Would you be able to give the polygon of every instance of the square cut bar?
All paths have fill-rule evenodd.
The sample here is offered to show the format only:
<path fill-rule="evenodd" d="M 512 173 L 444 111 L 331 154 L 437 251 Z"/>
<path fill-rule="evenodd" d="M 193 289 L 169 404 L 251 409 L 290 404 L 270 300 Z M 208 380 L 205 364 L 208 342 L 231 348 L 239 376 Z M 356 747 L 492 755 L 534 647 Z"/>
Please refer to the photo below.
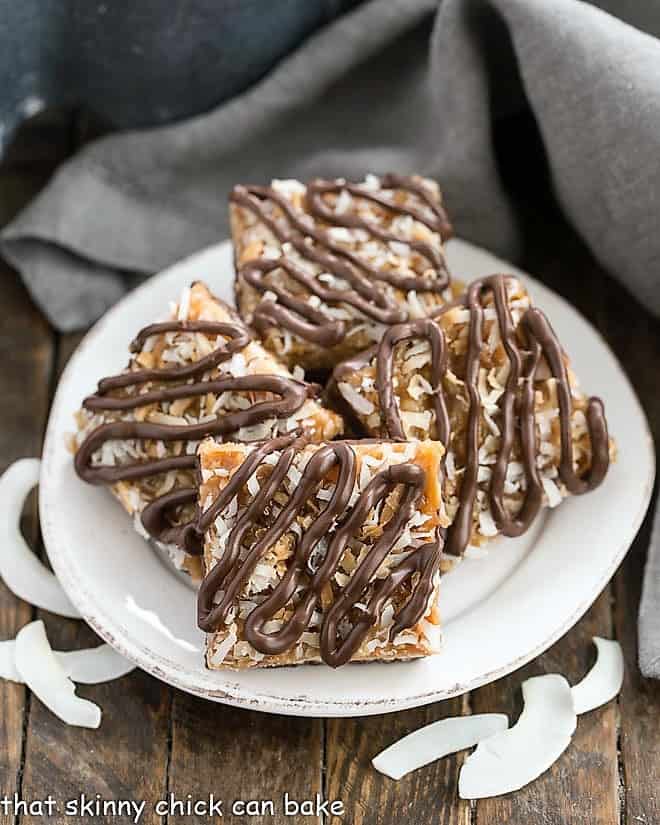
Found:
<path fill-rule="evenodd" d="M 212 295 L 204 284 L 197 282 L 185 289 L 179 303 L 172 305 L 169 320 L 143 328 L 131 345 L 131 358 L 124 372 L 100 382 L 96 393 L 85 400 L 77 416 L 78 431 L 73 440 L 76 470 L 85 482 L 108 485 L 132 517 L 137 531 L 166 549 L 174 563 L 199 578 L 200 560 L 182 552 L 201 553 L 201 546 L 188 526 L 196 512 L 195 453 L 200 440 L 209 435 L 225 439 L 253 441 L 300 429 L 312 440 L 329 440 L 343 432 L 342 418 L 316 401 L 317 388 L 295 377 L 254 339 L 234 310 Z"/>
<path fill-rule="evenodd" d="M 204 578 L 198 594 L 199 625 L 207 634 L 207 664 L 210 669 L 264 667 L 324 661 L 334 667 L 349 661 L 409 659 L 438 651 L 440 636 L 437 603 L 442 531 L 447 522 L 440 494 L 443 447 L 438 442 L 388 443 L 338 441 L 323 445 L 286 438 L 255 445 L 218 443 L 208 438 L 199 448 L 200 486 L 200 527 L 204 532 Z"/>
<path fill-rule="evenodd" d="M 449 556 L 480 555 L 480 546 L 499 533 L 515 537 L 527 529 L 541 506 L 556 507 L 566 495 L 584 493 L 601 483 L 615 450 L 609 439 L 602 401 L 584 395 L 556 336 L 544 314 L 532 305 L 528 293 L 517 278 L 497 275 L 472 283 L 464 296 L 445 308 L 434 318 L 391 327 L 378 345 L 335 367 L 329 393 L 350 412 L 369 436 L 383 438 L 438 439 L 447 445 L 444 497 L 451 522 L 445 549 Z"/>
<path fill-rule="evenodd" d="M 307 369 L 330 369 L 339 361 L 378 341 L 387 325 L 426 315 L 452 295 L 442 242 L 452 234 L 436 182 L 418 176 L 368 175 L 362 183 L 351 183 L 344 180 L 314 180 L 304 184 L 294 180 L 273 181 L 270 186 L 236 186 L 230 196 L 230 221 L 235 252 L 237 305 L 243 318 L 258 330 L 266 347 L 290 366 L 298 364 Z"/>

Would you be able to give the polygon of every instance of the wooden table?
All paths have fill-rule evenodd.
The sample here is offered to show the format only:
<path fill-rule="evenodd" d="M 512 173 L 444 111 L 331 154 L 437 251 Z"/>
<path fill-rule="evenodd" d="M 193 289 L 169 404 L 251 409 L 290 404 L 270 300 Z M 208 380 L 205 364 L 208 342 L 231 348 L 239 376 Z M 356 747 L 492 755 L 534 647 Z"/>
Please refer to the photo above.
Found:
<path fill-rule="evenodd" d="M 171 792 L 179 799 L 207 799 L 210 792 L 225 800 L 225 822 L 311 822 L 316 817 L 283 817 L 280 804 L 285 791 L 294 799 L 342 800 L 346 814 L 319 818 L 325 823 L 378 823 L 512 825 L 566 825 L 570 823 L 648 825 L 660 823 L 660 683 L 642 679 L 637 668 L 636 624 L 642 573 L 650 529 L 648 516 L 619 573 L 578 625 L 536 661 L 510 676 L 462 697 L 420 709 L 363 719 L 317 720 L 262 715 L 206 702 L 175 690 L 138 670 L 113 683 L 78 690 L 104 708 L 103 724 L 97 731 L 66 727 L 22 686 L 0 680 L 0 797 L 17 793 L 25 800 L 42 800 L 51 792 L 60 802 L 84 794 L 92 798 L 147 801 L 141 822 L 199 823 L 211 821 L 207 816 L 157 815 L 152 806 Z M 484 711 L 503 711 L 515 718 L 521 707 L 519 684 L 529 674 L 560 671 L 571 680 L 579 680 L 593 661 L 592 635 L 618 638 L 623 646 L 628 669 L 620 699 L 582 718 L 570 748 L 547 774 L 517 794 L 473 804 L 457 799 L 457 777 L 464 755 L 442 760 L 395 784 L 370 768 L 370 757 L 402 735 L 444 716 Z M 626 368 L 650 419 L 656 443 L 660 437 L 660 325 L 603 271 L 552 208 L 523 208 L 528 244 L 522 264 L 571 301 L 597 326 Z M 57 334 L 33 304 L 15 273 L 2 264 L 2 296 L 0 302 L 0 471 L 18 457 L 38 455 L 57 376 L 80 336 Z M 15 145 L 0 174 L 0 220 L 5 223 L 45 181 L 55 165 L 80 142 L 81 129 L 55 117 L 41 121 L 27 138 Z M 22 625 L 36 617 L 44 618 L 53 647 L 63 649 L 96 643 L 94 635 L 83 623 L 61 619 L 20 602 L 0 583 L 0 638 L 13 638 Z M 228 815 L 232 800 L 275 800 L 276 816 L 246 817 Z M 25 512 L 24 531 L 38 552 L 42 552 L 34 498 Z M 525 202 L 524 164 L 518 159 L 519 175 L 511 183 L 515 196 Z M 39 816 L 0 815 L 1 822 L 37 822 Z M 91 821 L 60 814 L 52 822 Z M 132 821 L 101 816 L 93 821 Z"/>

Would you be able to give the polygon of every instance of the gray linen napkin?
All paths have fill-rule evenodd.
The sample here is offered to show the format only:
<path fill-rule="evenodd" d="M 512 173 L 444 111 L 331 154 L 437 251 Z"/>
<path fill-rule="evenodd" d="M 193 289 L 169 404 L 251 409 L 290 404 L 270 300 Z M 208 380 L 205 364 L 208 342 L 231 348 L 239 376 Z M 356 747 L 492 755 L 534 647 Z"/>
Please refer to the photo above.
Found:
<path fill-rule="evenodd" d="M 255 86 L 210 113 L 174 126 L 118 135 L 96 142 L 63 167 L 47 188 L 2 234 L 2 252 L 21 272 L 30 291 L 57 327 L 67 330 L 86 325 L 121 295 L 126 285 L 121 270 L 151 273 L 226 234 L 226 196 L 232 184 L 239 180 L 264 181 L 272 177 L 357 176 L 369 171 L 419 171 L 440 179 L 458 234 L 515 259 L 519 240 L 514 215 L 499 178 L 491 137 L 493 117 L 530 106 L 540 128 L 558 201 L 597 258 L 656 314 L 660 314 L 660 42 L 660 5 L 603 0 L 598 4 L 612 15 L 579 0 L 443 0 L 370 0 L 315 34 Z M 660 540 L 656 532 L 651 551 L 641 629 L 641 667 L 645 674 L 660 676 L 660 586 Z"/>

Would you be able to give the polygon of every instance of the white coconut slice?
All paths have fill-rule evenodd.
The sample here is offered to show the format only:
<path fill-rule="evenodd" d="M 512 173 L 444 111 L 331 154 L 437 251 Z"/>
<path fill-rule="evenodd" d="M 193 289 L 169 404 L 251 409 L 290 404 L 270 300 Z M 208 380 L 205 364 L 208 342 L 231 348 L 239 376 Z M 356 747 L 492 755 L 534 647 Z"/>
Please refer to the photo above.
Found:
<path fill-rule="evenodd" d="M 135 665 L 123 657 L 107 644 L 102 644 L 96 647 L 72 651 L 54 651 L 55 657 L 64 670 L 67 676 L 75 682 L 85 684 L 96 684 L 113 680 L 119 678 L 134 669 Z M 16 667 L 15 661 L 16 639 L 0 642 L 0 678 L 2 678 L 20 683 L 24 681 Z"/>
<path fill-rule="evenodd" d="M 76 695 L 74 683 L 70 680 L 54 653 L 48 641 L 43 623 L 41 620 L 30 623 L 21 629 L 16 638 L 15 661 L 18 672 L 31 690 L 55 715 L 68 724 L 83 727 L 98 728 L 101 721 L 101 710 L 97 705 Z"/>
<path fill-rule="evenodd" d="M 524 708 L 516 724 L 512 727 L 480 742 L 474 753 L 466 759 L 459 776 L 459 797 L 466 799 L 474 799 L 497 796 L 520 789 L 546 771 L 559 757 L 569 745 L 577 720 L 570 686 L 563 676 L 555 673 L 527 679 L 522 685 Z"/>
<path fill-rule="evenodd" d="M 69 600 L 56 578 L 29 549 L 20 531 L 19 522 L 24 501 L 31 489 L 37 485 L 39 480 L 40 461 L 36 459 L 22 459 L 12 464 L 0 479 L 0 574 L 11 591 L 20 598 L 33 605 L 70 618 L 80 618 L 79 613 Z"/>
<path fill-rule="evenodd" d="M 125 675 L 135 669 L 135 665 L 121 655 L 108 644 L 102 644 L 95 647 L 63 652 L 56 652 L 55 657 L 62 666 L 66 674 L 76 683 L 89 684 L 96 684 L 115 680 Z"/>
<path fill-rule="evenodd" d="M 597 708 L 614 698 L 620 692 L 624 676 L 624 661 L 621 647 L 619 642 L 598 637 L 593 638 L 597 651 L 597 659 L 594 665 L 584 678 L 571 689 L 576 714 L 582 714 Z"/>
<path fill-rule="evenodd" d="M 503 714 L 477 714 L 470 716 L 446 718 L 423 727 L 404 737 L 377 755 L 372 761 L 373 766 L 380 772 L 396 780 L 400 779 L 408 773 L 446 756 L 473 746 L 482 740 L 508 728 L 508 717 Z"/>
<path fill-rule="evenodd" d="M 544 476 L 541 480 L 547 499 L 548 506 L 551 508 L 558 506 L 562 501 L 561 493 L 557 485 L 549 478 Z"/>

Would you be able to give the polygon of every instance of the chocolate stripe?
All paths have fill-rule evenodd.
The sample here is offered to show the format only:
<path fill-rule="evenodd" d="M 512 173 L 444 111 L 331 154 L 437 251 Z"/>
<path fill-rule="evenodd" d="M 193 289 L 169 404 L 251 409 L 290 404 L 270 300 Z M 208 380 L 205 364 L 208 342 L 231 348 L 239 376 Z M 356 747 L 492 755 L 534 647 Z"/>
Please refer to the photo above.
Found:
<path fill-rule="evenodd" d="M 422 275 L 408 276 L 375 267 L 353 252 L 333 241 L 328 231 L 317 226 L 309 216 L 297 213 L 288 201 L 272 187 L 256 186 L 236 186 L 229 197 L 232 202 L 253 213 L 273 234 L 281 244 L 289 243 L 300 256 L 321 266 L 323 270 L 348 283 L 350 288 L 344 289 L 323 286 L 315 277 L 304 273 L 286 253 L 273 260 L 248 262 L 239 268 L 239 276 L 262 294 L 270 290 L 288 310 L 282 310 L 272 301 L 262 300 L 254 312 L 254 324 L 261 330 L 281 326 L 302 338 L 323 347 L 330 347 L 341 341 L 347 333 L 346 324 L 316 309 L 314 318 L 310 318 L 310 308 L 305 297 L 298 297 L 284 287 L 277 288 L 267 282 L 265 275 L 279 268 L 284 269 L 288 275 L 329 305 L 349 305 L 366 317 L 388 325 L 406 321 L 407 314 L 393 296 L 388 295 L 385 289 L 387 285 L 403 291 L 442 293 L 450 281 L 443 254 L 424 241 L 409 239 L 383 229 L 373 222 L 354 214 L 337 215 L 324 201 L 323 195 L 348 190 L 353 196 L 368 200 L 397 213 L 409 215 L 443 237 L 449 237 L 451 230 L 446 214 L 440 205 L 435 203 L 421 183 L 409 177 L 389 175 L 383 178 L 383 186 L 413 192 L 425 206 L 423 210 L 412 204 L 400 204 L 396 200 L 342 180 L 332 181 L 314 180 L 307 185 L 307 205 L 310 213 L 325 224 L 359 229 L 384 242 L 394 241 L 406 244 L 428 260 L 430 266 L 437 274 L 435 278 Z M 276 220 L 266 209 L 266 202 L 275 204 L 283 216 Z"/>
<path fill-rule="evenodd" d="M 195 456 L 185 455 L 109 466 L 92 464 L 93 455 L 107 442 L 113 440 L 160 440 L 167 443 L 197 441 L 208 436 L 225 436 L 244 427 L 260 423 L 270 418 L 287 418 L 300 409 L 308 397 L 317 392 L 317 388 L 283 376 L 267 375 L 229 376 L 210 381 L 201 381 L 139 393 L 139 386 L 152 381 L 161 382 L 182 381 L 198 378 L 246 347 L 250 340 L 249 330 L 242 324 L 205 321 L 169 321 L 148 326 L 139 332 L 131 347 L 132 351 L 139 351 L 150 336 L 172 332 L 199 332 L 227 338 L 213 352 L 196 362 L 179 366 L 130 371 L 102 379 L 99 383 L 97 393 L 85 399 L 83 405 L 85 409 L 118 411 L 135 409 L 146 405 L 183 398 L 194 398 L 208 393 L 237 392 L 267 392 L 279 397 L 275 399 L 254 403 L 247 409 L 219 415 L 212 421 L 186 425 L 160 424 L 136 421 L 117 421 L 101 424 L 90 433 L 79 447 L 74 462 L 77 474 L 87 483 L 110 485 L 123 481 L 133 481 L 174 470 L 192 470 L 195 465 Z M 142 523 L 149 534 L 157 540 L 178 543 L 185 542 L 190 552 L 201 553 L 200 543 L 191 536 L 188 524 L 172 527 L 167 523 L 167 513 L 194 499 L 194 489 L 181 488 L 174 493 L 159 497 L 142 513 Z M 121 396 L 108 395 L 114 391 L 131 388 L 137 392 Z"/>
<path fill-rule="evenodd" d="M 375 580 L 376 572 L 395 545 L 413 514 L 424 489 L 426 478 L 424 469 L 412 463 L 397 464 L 376 474 L 351 507 L 349 503 L 356 479 L 356 455 L 349 443 L 339 442 L 324 445 L 311 456 L 291 497 L 274 522 L 241 559 L 240 547 L 247 530 L 263 512 L 263 507 L 281 485 L 298 451 L 304 448 L 304 441 L 291 439 L 289 444 L 268 442 L 250 453 L 210 508 L 200 517 L 199 530 L 203 533 L 244 486 L 267 455 L 275 450 L 282 450 L 271 474 L 229 533 L 222 558 L 205 576 L 198 595 L 198 624 L 203 631 L 214 632 L 224 625 L 230 611 L 260 559 L 286 534 L 308 500 L 331 471 L 337 467 L 337 480 L 331 499 L 297 543 L 284 575 L 266 598 L 247 617 L 244 629 L 245 639 L 257 650 L 266 655 L 279 655 L 292 648 L 308 626 L 324 588 L 333 578 L 351 538 L 358 534 L 370 511 L 399 485 L 403 485 L 403 493 L 395 514 L 351 576 L 350 581 L 321 620 L 320 649 L 322 659 L 334 668 L 346 663 L 356 652 L 372 626 L 376 624 L 386 600 L 405 582 L 420 574 L 410 597 L 395 619 L 391 639 L 401 630 L 417 623 L 423 616 L 433 589 L 433 579 L 439 564 L 441 537 L 414 551 L 384 579 Z M 275 633 L 267 633 L 263 627 L 290 603 L 301 584 L 304 590 L 287 621 Z M 316 570 L 312 562 L 312 556 L 320 541 L 328 535 L 329 541 L 323 560 Z M 376 584 L 364 611 L 353 621 L 356 606 L 371 583 Z M 348 618 L 353 624 L 345 638 L 340 638 L 339 625 Z"/>
<path fill-rule="evenodd" d="M 529 308 L 522 317 L 518 328 L 514 325 L 507 299 L 506 275 L 495 275 L 473 282 L 464 297 L 441 308 L 436 314 L 437 319 L 456 306 L 467 306 L 470 313 L 465 371 L 465 383 L 469 405 L 464 446 L 465 457 L 459 493 L 459 507 L 447 536 L 446 553 L 460 556 L 469 543 L 478 484 L 481 403 L 478 385 L 481 355 L 483 348 L 484 294 L 492 291 L 500 334 L 510 367 L 507 383 L 501 398 L 500 444 L 492 470 L 488 493 L 491 513 L 498 530 L 506 536 L 519 536 L 527 530 L 543 505 L 543 486 L 536 462 L 537 451 L 534 402 L 535 381 L 544 355 L 556 383 L 559 412 L 561 447 L 559 477 L 571 494 L 583 494 L 601 484 L 609 465 L 609 439 L 603 404 L 599 398 L 588 398 L 586 416 L 591 447 L 591 468 L 585 477 L 579 477 L 574 470 L 571 420 L 573 409 L 570 384 L 560 343 L 545 315 L 537 308 Z M 381 420 L 387 437 L 398 439 L 405 437 L 392 380 L 395 345 L 403 341 L 415 338 L 429 339 L 432 352 L 431 371 L 438 438 L 448 445 L 450 437 L 442 379 L 446 369 L 447 346 L 445 334 L 437 320 L 426 319 L 396 326 L 387 331 L 379 345 L 338 366 L 333 375 L 334 384 L 375 360 Z M 504 488 L 515 437 L 519 433 L 526 485 L 522 506 L 516 515 L 510 515 L 504 504 Z M 518 329 L 526 339 L 524 346 L 519 343 Z"/>

